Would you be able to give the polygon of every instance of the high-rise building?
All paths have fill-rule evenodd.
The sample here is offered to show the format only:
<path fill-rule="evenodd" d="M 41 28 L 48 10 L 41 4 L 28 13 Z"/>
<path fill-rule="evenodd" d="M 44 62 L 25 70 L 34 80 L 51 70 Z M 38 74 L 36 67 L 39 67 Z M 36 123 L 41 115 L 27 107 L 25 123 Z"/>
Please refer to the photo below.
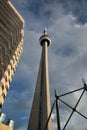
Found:
<path fill-rule="evenodd" d="M 9 0 L 0 0 L 0 108 L 1 108 L 3 104 L 7 93 L 11 82 L 14 75 L 14 73 L 16 69 L 17 65 L 19 61 L 19 59 L 23 49 L 22 50 L 23 42 L 23 37 L 24 33 L 23 29 L 24 25 L 24 21 L 23 19 L 14 7 Z"/>
<path fill-rule="evenodd" d="M 15 71 L 21 54 L 23 49 L 22 50 L 23 42 L 23 37 L 24 33 L 23 29 L 24 25 L 24 21 L 23 19 L 14 7 L 9 0 L 0 0 L 0 110 L 3 104 L 7 93 Z M 1 113 L 0 118 L 0 130 L 13 130 L 14 122 L 13 120 L 8 120 L 8 121 L 5 125 L 4 119 L 5 121 L 5 117 L 4 113 Z"/>
<path fill-rule="evenodd" d="M 6 114 L 2 113 L 0 115 L 0 130 L 13 130 L 14 125 L 14 121 L 10 119 L 9 121 L 8 119 L 6 123 L 4 123 L 5 119 L 5 115 Z"/>
<path fill-rule="evenodd" d="M 48 68 L 48 46 L 49 46 L 51 42 L 50 38 L 47 33 L 47 28 L 46 30 L 45 28 L 44 33 L 40 38 L 40 43 L 42 47 L 42 52 L 40 64 L 38 75 L 36 86 L 33 102 L 31 112 L 29 121 L 28 128 L 27 130 L 44 130 L 44 128 L 45 126 L 50 113 L 50 96 L 49 83 Z M 51 118 L 49 122 L 46 130 L 52 130 L 52 125 Z"/>
<path fill-rule="evenodd" d="M 4 124 L 0 124 L 0 130 L 14 130 L 12 128 Z"/>

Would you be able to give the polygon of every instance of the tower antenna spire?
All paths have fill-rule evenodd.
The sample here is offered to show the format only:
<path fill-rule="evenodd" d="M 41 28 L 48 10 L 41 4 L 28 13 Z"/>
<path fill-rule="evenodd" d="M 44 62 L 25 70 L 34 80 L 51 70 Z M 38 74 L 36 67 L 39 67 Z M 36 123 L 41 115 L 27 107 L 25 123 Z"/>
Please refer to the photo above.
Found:
<path fill-rule="evenodd" d="M 45 27 L 44 30 L 44 35 L 47 35 L 47 27 Z"/>

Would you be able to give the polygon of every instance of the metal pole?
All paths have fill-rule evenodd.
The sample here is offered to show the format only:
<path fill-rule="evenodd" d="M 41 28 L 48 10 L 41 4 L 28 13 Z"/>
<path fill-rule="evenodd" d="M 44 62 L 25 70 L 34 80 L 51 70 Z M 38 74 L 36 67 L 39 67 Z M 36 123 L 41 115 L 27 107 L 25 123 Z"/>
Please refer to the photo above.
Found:
<path fill-rule="evenodd" d="M 52 106 L 51 111 L 49 115 L 48 119 L 44 128 L 44 130 L 46 130 L 47 127 L 50 119 L 51 115 L 52 114 L 55 103 L 55 100 Z"/>
<path fill-rule="evenodd" d="M 55 90 L 55 92 L 56 104 L 56 109 L 57 121 L 57 126 L 58 130 L 61 130 L 60 122 L 59 109 L 58 101 L 56 100 L 58 100 L 58 96 L 57 95 Z"/>

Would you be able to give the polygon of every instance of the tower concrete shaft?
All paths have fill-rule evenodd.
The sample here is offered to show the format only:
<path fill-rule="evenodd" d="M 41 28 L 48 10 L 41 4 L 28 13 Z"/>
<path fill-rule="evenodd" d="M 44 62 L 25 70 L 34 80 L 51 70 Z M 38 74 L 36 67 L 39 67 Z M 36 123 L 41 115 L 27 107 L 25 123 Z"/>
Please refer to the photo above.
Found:
<path fill-rule="evenodd" d="M 50 97 L 49 82 L 48 67 L 48 46 L 49 46 L 51 41 L 49 36 L 48 36 L 46 31 L 45 30 L 44 35 L 42 35 L 40 39 L 40 43 L 42 47 L 42 54 L 40 64 L 38 75 L 36 86 L 33 102 L 31 112 L 29 121 L 28 128 L 27 130 L 44 130 L 45 125 L 49 115 L 50 111 Z M 52 130 L 52 124 L 51 119 L 50 119 L 47 129 L 48 130 Z"/>

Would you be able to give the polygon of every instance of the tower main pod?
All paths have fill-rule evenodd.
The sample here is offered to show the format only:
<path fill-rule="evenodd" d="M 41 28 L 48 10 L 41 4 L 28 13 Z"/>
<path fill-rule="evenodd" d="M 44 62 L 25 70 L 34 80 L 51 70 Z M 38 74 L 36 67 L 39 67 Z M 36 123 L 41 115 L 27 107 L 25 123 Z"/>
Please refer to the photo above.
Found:
<path fill-rule="evenodd" d="M 49 82 L 48 67 L 48 46 L 49 46 L 51 42 L 50 38 L 47 33 L 47 31 L 45 28 L 44 33 L 40 38 L 40 43 L 42 47 L 42 54 L 40 64 L 38 75 L 36 87 L 33 101 L 30 117 L 29 121 L 28 128 L 27 130 L 44 130 L 45 125 L 47 120 L 50 113 L 50 97 Z M 52 130 L 52 125 L 51 118 L 48 124 L 47 129 L 48 130 Z"/>

